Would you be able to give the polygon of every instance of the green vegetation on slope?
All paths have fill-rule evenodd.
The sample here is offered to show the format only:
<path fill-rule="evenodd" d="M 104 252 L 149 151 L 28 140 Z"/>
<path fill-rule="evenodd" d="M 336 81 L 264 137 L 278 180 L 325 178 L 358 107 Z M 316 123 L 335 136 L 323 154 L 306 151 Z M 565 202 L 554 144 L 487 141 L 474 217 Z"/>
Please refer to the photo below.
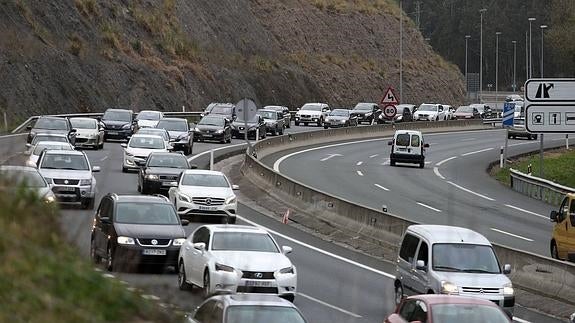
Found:
<path fill-rule="evenodd" d="M 568 150 L 563 149 L 550 151 L 545 153 L 543 166 L 544 178 L 565 186 L 571 187 L 575 187 L 575 150 Z M 532 174 L 538 177 L 540 166 L 538 154 L 528 156 L 517 159 L 509 166 L 524 173 L 528 173 L 528 167 L 531 163 L 532 169 Z M 491 173 L 500 181 L 508 185 L 510 184 L 509 173 L 509 167 L 502 169 L 498 167 L 494 167 Z"/>
<path fill-rule="evenodd" d="M 72 246 L 64 241 L 58 226 L 58 211 L 54 208 L 47 208 L 34 194 L 21 189 L 10 189 L 10 184 L 0 179 L 0 322 L 140 322 L 144 321 L 167 322 L 174 320 L 165 314 L 160 313 L 156 306 L 144 300 L 138 295 L 129 291 L 117 281 L 105 278 L 100 273 L 96 272 L 87 260 L 81 260 Z"/>

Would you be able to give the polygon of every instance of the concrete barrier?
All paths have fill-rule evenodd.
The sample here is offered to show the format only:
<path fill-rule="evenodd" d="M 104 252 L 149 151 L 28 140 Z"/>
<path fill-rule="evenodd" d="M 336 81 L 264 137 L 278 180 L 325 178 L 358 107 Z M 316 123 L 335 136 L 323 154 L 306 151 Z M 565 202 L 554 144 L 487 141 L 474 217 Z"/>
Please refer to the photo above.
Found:
<path fill-rule="evenodd" d="M 377 231 L 377 236 L 386 240 L 387 244 L 396 248 L 400 237 L 408 226 L 416 223 L 398 216 L 360 205 L 348 200 L 334 196 L 275 172 L 271 168 L 259 161 L 263 157 L 279 151 L 306 146 L 351 140 L 378 138 L 389 136 L 397 129 L 422 129 L 425 133 L 452 130 L 481 128 L 477 123 L 456 121 L 451 123 L 417 123 L 396 125 L 395 128 L 390 125 L 338 129 L 301 133 L 276 137 L 260 141 L 254 147 L 256 156 L 247 155 L 240 171 L 251 181 L 267 192 L 290 204 L 295 208 L 320 218 L 342 228 L 359 227 Z M 510 278 L 516 287 L 532 291 L 538 294 L 556 298 L 574 305 L 575 295 L 575 264 L 564 262 L 500 245 L 494 244 L 495 250 L 502 264 L 509 264 L 513 267 Z"/>
<path fill-rule="evenodd" d="M 534 176 L 528 175 L 514 169 L 510 169 L 510 185 L 512 189 L 523 194 L 535 199 L 541 200 L 552 205 L 559 206 L 563 199 L 567 193 L 575 193 L 575 188 L 560 185 L 551 181 Z"/>

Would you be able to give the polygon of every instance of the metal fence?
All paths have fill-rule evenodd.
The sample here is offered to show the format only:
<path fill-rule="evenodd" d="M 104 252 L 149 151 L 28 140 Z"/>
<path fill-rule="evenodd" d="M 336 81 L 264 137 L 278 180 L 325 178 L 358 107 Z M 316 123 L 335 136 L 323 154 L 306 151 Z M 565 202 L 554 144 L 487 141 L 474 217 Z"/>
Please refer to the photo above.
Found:
<path fill-rule="evenodd" d="M 510 169 L 510 180 L 511 188 L 516 191 L 535 199 L 541 200 L 552 205 L 558 206 L 561 202 L 567 193 L 575 193 L 575 188 L 564 186 L 550 181 L 526 174 L 514 169 Z"/>

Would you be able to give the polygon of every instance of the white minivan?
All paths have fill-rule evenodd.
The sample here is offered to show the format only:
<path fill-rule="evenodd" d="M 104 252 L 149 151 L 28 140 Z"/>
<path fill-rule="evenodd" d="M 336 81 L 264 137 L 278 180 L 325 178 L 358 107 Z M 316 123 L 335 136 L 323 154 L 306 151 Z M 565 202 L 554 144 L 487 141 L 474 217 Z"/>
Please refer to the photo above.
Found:
<path fill-rule="evenodd" d="M 394 167 L 397 162 L 404 163 L 412 163 L 419 164 L 419 168 L 423 168 L 425 164 L 425 148 L 429 148 L 429 144 L 425 143 L 422 133 L 420 131 L 408 130 L 397 130 L 394 135 L 393 140 L 387 143 L 391 146 L 390 161 L 390 165 Z"/>
<path fill-rule="evenodd" d="M 511 282 L 507 275 L 512 270 L 510 265 L 501 266 L 491 244 L 483 235 L 471 230 L 459 227 L 439 225 L 410 225 L 403 236 L 397 259 L 395 287 L 395 300 L 398 305 L 405 295 L 430 294 L 446 294 L 476 297 L 489 300 L 497 304 L 511 317 L 513 313 L 515 302 L 514 290 Z"/>

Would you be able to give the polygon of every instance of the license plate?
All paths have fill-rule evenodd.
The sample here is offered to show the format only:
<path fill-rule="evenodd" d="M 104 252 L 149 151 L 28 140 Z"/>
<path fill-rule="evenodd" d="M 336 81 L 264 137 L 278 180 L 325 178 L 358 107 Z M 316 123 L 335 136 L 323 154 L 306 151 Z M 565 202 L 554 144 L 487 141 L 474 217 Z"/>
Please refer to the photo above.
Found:
<path fill-rule="evenodd" d="M 212 137 L 212 135 L 210 134 L 203 134 L 204 137 Z"/>
<path fill-rule="evenodd" d="M 59 192 L 75 192 L 75 188 L 73 187 L 56 187 L 56 190 Z"/>
<path fill-rule="evenodd" d="M 108 131 L 108 134 L 111 135 L 117 135 L 120 133 L 116 131 Z"/>
<path fill-rule="evenodd" d="M 264 281 L 252 280 L 248 280 L 246 281 L 245 282 L 245 286 L 256 287 L 272 287 L 272 282 L 270 281 Z"/>
<path fill-rule="evenodd" d="M 143 251 L 143 255 L 155 255 L 162 256 L 166 255 L 166 250 L 164 249 L 144 249 Z"/>
<path fill-rule="evenodd" d="M 209 206 L 199 206 L 200 211 L 201 210 L 212 211 L 217 209 L 217 207 Z"/>
<path fill-rule="evenodd" d="M 399 151 L 405 151 L 408 149 L 404 148 L 398 148 Z"/>
<path fill-rule="evenodd" d="M 163 181 L 162 186 L 177 186 L 177 182 L 164 182 Z"/>

